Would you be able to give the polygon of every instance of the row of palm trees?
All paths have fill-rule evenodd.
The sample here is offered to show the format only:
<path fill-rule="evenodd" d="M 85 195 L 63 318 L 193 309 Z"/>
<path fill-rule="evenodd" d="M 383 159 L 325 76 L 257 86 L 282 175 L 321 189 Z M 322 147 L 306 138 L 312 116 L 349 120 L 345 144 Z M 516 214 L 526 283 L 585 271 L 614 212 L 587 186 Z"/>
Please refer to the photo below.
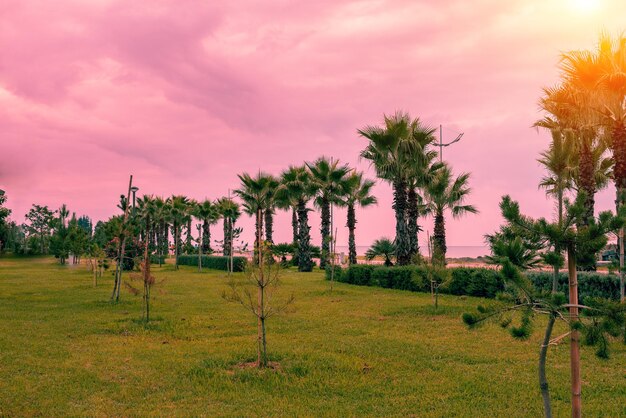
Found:
<path fill-rule="evenodd" d="M 426 126 L 417 118 L 412 118 L 408 113 L 398 112 L 389 116 L 385 115 L 383 126 L 366 126 L 358 131 L 360 136 L 367 139 L 369 143 L 361 153 L 361 158 L 369 160 L 376 171 L 378 177 L 391 184 L 393 191 L 393 206 L 396 221 L 395 236 L 395 254 L 398 265 L 406 265 L 420 257 L 418 241 L 419 219 L 430 214 L 434 219 L 434 228 L 432 242 L 432 260 L 439 264 L 445 264 L 446 247 L 445 215 L 448 211 L 456 218 L 468 213 L 477 213 L 477 208 L 464 202 L 471 191 L 468 185 L 469 174 L 464 173 L 455 177 L 449 165 L 441 161 L 437 161 L 435 129 Z"/>
<path fill-rule="evenodd" d="M 320 268 L 325 268 L 329 262 L 332 240 L 336 234 L 333 230 L 333 206 L 347 207 L 347 226 L 349 233 L 349 261 L 352 265 L 357 262 L 355 236 L 356 222 L 356 206 L 367 207 L 377 203 L 376 197 L 372 195 L 373 181 L 365 179 L 362 173 L 335 159 L 320 156 L 317 160 L 299 165 L 291 165 L 277 177 L 260 171 L 254 176 L 248 173 L 243 173 L 238 176 L 242 185 L 234 192 L 243 202 L 244 211 L 255 218 L 255 254 L 264 232 L 266 242 L 273 244 L 273 217 L 277 210 L 291 211 L 292 221 L 292 240 L 296 250 L 293 259 L 299 271 L 311 271 L 313 267 L 311 239 L 308 215 L 310 211 L 309 202 L 319 209 L 321 218 L 321 247 Z"/>
<path fill-rule="evenodd" d="M 594 216 L 595 194 L 613 181 L 616 189 L 616 204 L 618 208 L 625 203 L 626 171 L 626 38 L 622 35 L 615 39 L 603 34 L 595 50 L 571 51 L 563 54 L 560 65 L 561 79 L 557 86 L 546 88 L 539 104 L 547 115 L 534 125 L 547 129 L 553 134 L 550 146 L 539 161 L 545 166 L 549 173 L 540 185 L 557 199 L 558 217 L 562 219 L 564 195 L 584 193 L 585 201 L 585 215 L 578 228 L 584 228 Z M 595 258 L 593 254 L 584 256 L 583 268 L 595 269 Z"/>
<path fill-rule="evenodd" d="M 233 228 L 241 213 L 239 204 L 230 198 L 224 197 L 214 201 L 206 199 L 199 202 L 182 195 L 176 195 L 166 198 L 159 196 L 145 195 L 138 199 L 136 208 L 131 212 L 139 224 L 141 238 L 150 244 L 158 256 L 159 262 L 169 253 L 170 231 L 172 235 L 175 260 L 175 268 L 178 269 L 178 256 L 183 252 L 191 252 L 194 248 L 193 242 L 197 242 L 202 253 L 209 254 L 213 252 L 211 245 L 211 226 L 216 224 L 222 218 L 224 225 L 223 255 L 229 256 L 232 249 L 229 239 L 233 234 Z M 198 237 L 193 237 L 192 223 L 195 218 L 201 225 Z M 187 234 L 183 240 L 183 230 Z"/>
<path fill-rule="evenodd" d="M 357 263 L 355 231 L 357 222 L 356 208 L 377 204 L 377 199 L 372 193 L 375 182 L 365 178 L 364 174 L 335 159 L 322 156 L 314 161 L 290 166 L 277 176 L 260 171 L 254 175 L 247 173 L 239 174 L 240 186 L 234 192 L 242 204 L 227 196 L 214 201 L 206 199 L 199 202 L 182 195 L 174 195 L 168 198 L 146 195 L 137 200 L 136 215 L 140 218 L 142 239 L 149 240 L 160 260 L 169 252 L 169 232 L 172 234 L 176 269 L 179 254 L 198 250 L 204 254 L 211 254 L 211 227 L 221 219 L 224 226 L 223 255 L 231 256 L 236 221 L 243 212 L 255 218 L 255 261 L 261 241 L 273 244 L 273 231 L 274 217 L 278 210 L 290 211 L 292 220 L 292 241 L 295 249 L 293 261 L 300 271 L 311 271 L 314 267 L 309 220 L 310 204 L 318 209 L 321 217 L 321 245 L 320 268 L 325 268 L 329 261 L 336 230 L 332 215 L 334 207 L 345 207 L 347 211 L 346 225 L 348 229 L 348 259 L 350 264 Z M 464 203 L 471 190 L 468 185 L 469 173 L 454 176 L 449 165 L 437 159 L 435 130 L 423 125 L 418 118 L 413 119 L 407 113 L 397 112 L 391 116 L 384 116 L 384 126 L 369 126 L 357 131 L 370 142 L 361 153 L 361 157 L 371 162 L 379 178 L 390 183 L 394 192 L 393 206 L 396 221 L 395 256 L 398 264 L 407 265 L 419 257 L 418 233 L 421 229 L 419 219 L 430 214 L 434 219 L 432 254 L 434 261 L 445 265 L 446 245 L 445 216 L 448 211 L 455 217 L 477 212 L 476 207 Z M 197 238 L 193 237 L 192 225 L 195 218 L 200 225 Z"/>

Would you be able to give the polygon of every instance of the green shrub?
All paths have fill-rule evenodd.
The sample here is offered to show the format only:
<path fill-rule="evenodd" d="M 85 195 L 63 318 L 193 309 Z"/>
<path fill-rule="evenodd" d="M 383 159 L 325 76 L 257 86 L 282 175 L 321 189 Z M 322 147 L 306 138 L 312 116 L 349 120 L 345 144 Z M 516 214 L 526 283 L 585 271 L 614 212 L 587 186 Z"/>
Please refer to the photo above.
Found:
<path fill-rule="evenodd" d="M 334 280 L 340 282 L 344 281 L 342 279 L 343 270 L 341 266 L 334 266 Z M 331 280 L 331 265 L 326 265 L 325 270 L 325 276 L 327 280 Z"/>
<path fill-rule="evenodd" d="M 202 266 L 203 268 L 227 271 L 229 270 L 229 257 L 202 255 Z M 178 260 L 178 264 L 181 265 L 198 266 L 198 255 L 179 255 Z M 240 272 L 244 271 L 247 261 L 246 257 L 233 257 L 233 272 Z"/>
<path fill-rule="evenodd" d="M 591 272 L 578 272 L 578 285 L 579 301 L 587 297 L 598 297 L 608 299 L 619 300 L 619 276 L 612 274 L 603 274 Z M 535 287 L 550 292 L 552 288 L 553 272 L 529 272 L 527 275 Z M 568 279 L 568 274 L 562 271 L 559 275 L 557 290 L 563 293 L 568 297 L 569 296 Z"/>
<path fill-rule="evenodd" d="M 164 264 L 167 256 L 163 255 L 160 256 L 156 254 L 152 254 L 151 256 L 150 254 L 150 263 L 153 264 L 159 264 L 159 257 L 162 265 L 163 264 Z"/>
<path fill-rule="evenodd" d="M 342 275 L 342 281 L 350 284 L 370 286 L 374 285 L 371 279 L 371 273 L 375 266 L 367 265 L 351 265 Z"/>
<path fill-rule="evenodd" d="M 340 276 L 336 272 L 337 281 L 358 285 L 375 286 L 387 288 L 420 292 L 430 292 L 430 281 L 426 267 L 422 266 L 398 266 L 392 267 L 365 265 L 353 265 L 341 271 Z M 439 289 L 440 293 L 448 293 L 456 295 L 467 295 L 494 298 L 496 294 L 504 289 L 504 283 L 498 272 L 490 269 L 478 268 L 451 268 L 451 279 Z M 329 270 L 326 271 L 327 277 L 329 279 Z"/>
<path fill-rule="evenodd" d="M 482 268 L 470 268 L 460 267 L 451 269 L 451 277 L 449 282 L 441 290 L 442 293 L 448 293 L 456 295 L 466 295 L 480 297 L 494 298 L 497 293 L 504 290 L 504 281 L 499 273 L 494 270 Z"/>

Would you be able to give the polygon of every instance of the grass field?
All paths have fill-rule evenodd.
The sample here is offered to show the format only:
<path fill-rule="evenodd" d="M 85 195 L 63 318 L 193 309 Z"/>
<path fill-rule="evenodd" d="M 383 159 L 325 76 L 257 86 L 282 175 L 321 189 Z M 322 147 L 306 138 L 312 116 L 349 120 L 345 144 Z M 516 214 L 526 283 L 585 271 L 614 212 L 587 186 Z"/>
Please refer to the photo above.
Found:
<path fill-rule="evenodd" d="M 51 258 L 27 259 L 0 258 L 0 416 L 127 416 L 150 415 L 209 416 L 540 416 L 542 412 L 536 374 L 541 324 L 528 342 L 515 341 L 494 323 L 470 332 L 461 322 L 460 315 L 484 300 L 443 295 L 439 312 L 432 311 L 430 295 L 338 284 L 332 294 L 321 273 L 305 274 L 285 272 L 282 294 L 294 293 L 296 299 L 290 311 L 269 321 L 268 344 L 272 359 L 281 363 L 279 371 L 243 369 L 236 365 L 255 359 L 256 322 L 248 312 L 220 297 L 228 282 L 223 272 L 198 273 L 192 267 L 153 269 L 161 283 L 153 292 L 153 323 L 146 327 L 141 324 L 141 298 L 124 291 L 121 304 L 111 305 L 108 301 L 113 279 L 109 273 L 95 289 L 85 266 L 58 266 Z M 598 360 L 590 348 L 582 349 L 583 411 L 586 416 L 626 416 L 626 347 L 614 342 L 611 360 Z M 568 344 L 563 344 L 549 351 L 548 373 L 556 416 L 569 416 L 569 379 Z"/>

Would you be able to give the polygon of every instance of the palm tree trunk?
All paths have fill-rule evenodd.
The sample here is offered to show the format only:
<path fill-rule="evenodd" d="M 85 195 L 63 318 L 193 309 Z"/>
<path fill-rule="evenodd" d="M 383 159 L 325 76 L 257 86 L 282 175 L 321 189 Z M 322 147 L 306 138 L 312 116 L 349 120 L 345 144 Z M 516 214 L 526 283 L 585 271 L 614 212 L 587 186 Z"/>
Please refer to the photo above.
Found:
<path fill-rule="evenodd" d="M 398 265 L 408 265 L 410 262 L 410 246 L 407 228 L 407 187 L 404 179 L 398 179 L 393 183 L 394 195 L 393 208 L 395 212 L 396 222 L 396 235 L 395 239 L 397 255 L 396 256 Z"/>
<path fill-rule="evenodd" d="M 298 241 L 299 232 L 298 229 L 298 221 L 297 210 L 297 206 L 292 207 L 292 224 L 293 242 L 295 245 Z"/>
<path fill-rule="evenodd" d="M 174 221 L 173 224 L 174 245 L 175 249 L 175 269 L 178 270 L 178 258 L 180 247 L 179 243 L 180 239 L 179 227 L 177 221 Z"/>
<path fill-rule="evenodd" d="M 595 196 L 596 189 L 595 184 L 595 169 L 589 135 L 583 132 L 581 135 L 581 145 L 579 153 L 579 171 L 581 190 L 585 195 L 584 204 L 585 212 L 582 217 L 581 222 L 576 226 L 580 229 L 587 227 L 590 223 L 594 216 Z M 577 266 L 579 270 L 592 271 L 596 271 L 596 254 L 592 252 L 588 252 L 578 255 Z"/>
<path fill-rule="evenodd" d="M 419 253 L 419 249 L 418 234 L 419 230 L 418 221 L 419 214 L 418 205 L 418 197 L 416 189 L 413 187 L 408 188 L 408 202 L 407 213 L 408 219 L 407 224 L 407 228 L 409 239 L 410 254 L 412 258 Z"/>
<path fill-rule="evenodd" d="M 622 121 L 615 122 L 611 132 L 612 140 L 612 147 L 614 163 L 614 167 L 613 172 L 617 196 L 616 202 L 618 212 L 626 199 L 624 192 L 626 189 L 626 128 Z M 624 228 L 620 228 L 618 243 L 620 258 L 620 299 L 622 303 L 626 303 L 624 279 Z"/>
<path fill-rule="evenodd" d="M 224 216 L 223 223 L 223 231 L 224 235 L 223 242 L 223 256 L 228 257 L 226 256 L 230 256 L 230 251 L 231 247 L 230 242 L 231 235 L 230 234 L 230 229 L 229 225 L 230 223 L 228 218 Z"/>
<path fill-rule="evenodd" d="M 326 197 L 322 197 L 321 208 L 321 226 L 320 230 L 321 234 L 321 249 L 320 268 L 323 270 L 328 262 L 328 258 L 330 250 L 330 203 Z"/>
<path fill-rule="evenodd" d="M 273 210 L 268 208 L 269 209 L 266 209 L 264 214 L 265 226 L 265 238 L 268 243 L 273 243 Z"/>
<path fill-rule="evenodd" d="M 202 252 L 205 254 L 210 254 L 212 251 L 210 243 L 211 236 L 210 233 L 210 227 L 209 223 L 207 219 L 203 219 L 202 230 Z"/>
<path fill-rule="evenodd" d="M 311 258 L 310 239 L 310 228 L 308 224 L 308 210 L 306 207 L 306 202 L 302 200 L 298 202 L 298 229 L 299 233 L 298 238 L 298 270 L 302 272 L 310 272 L 313 268 L 313 262 Z"/>
<path fill-rule="evenodd" d="M 442 265 L 446 265 L 446 257 L 447 249 L 446 242 L 445 223 L 445 219 L 442 211 L 438 210 L 435 215 L 433 238 L 433 262 Z"/>
<path fill-rule="evenodd" d="M 357 264 L 357 257 L 355 239 L 356 217 L 355 212 L 355 208 L 353 204 L 349 204 L 347 210 L 347 225 L 349 232 L 349 264 Z"/>

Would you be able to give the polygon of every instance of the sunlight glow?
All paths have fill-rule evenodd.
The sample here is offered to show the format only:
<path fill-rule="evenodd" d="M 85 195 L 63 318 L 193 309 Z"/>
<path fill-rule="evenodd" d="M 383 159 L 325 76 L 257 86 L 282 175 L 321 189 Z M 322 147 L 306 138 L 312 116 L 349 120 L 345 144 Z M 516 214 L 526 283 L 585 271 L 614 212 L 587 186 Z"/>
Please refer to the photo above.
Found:
<path fill-rule="evenodd" d="M 571 0 L 572 7 L 577 11 L 582 13 L 586 13 L 594 11 L 598 9 L 599 7 L 600 0 Z"/>

